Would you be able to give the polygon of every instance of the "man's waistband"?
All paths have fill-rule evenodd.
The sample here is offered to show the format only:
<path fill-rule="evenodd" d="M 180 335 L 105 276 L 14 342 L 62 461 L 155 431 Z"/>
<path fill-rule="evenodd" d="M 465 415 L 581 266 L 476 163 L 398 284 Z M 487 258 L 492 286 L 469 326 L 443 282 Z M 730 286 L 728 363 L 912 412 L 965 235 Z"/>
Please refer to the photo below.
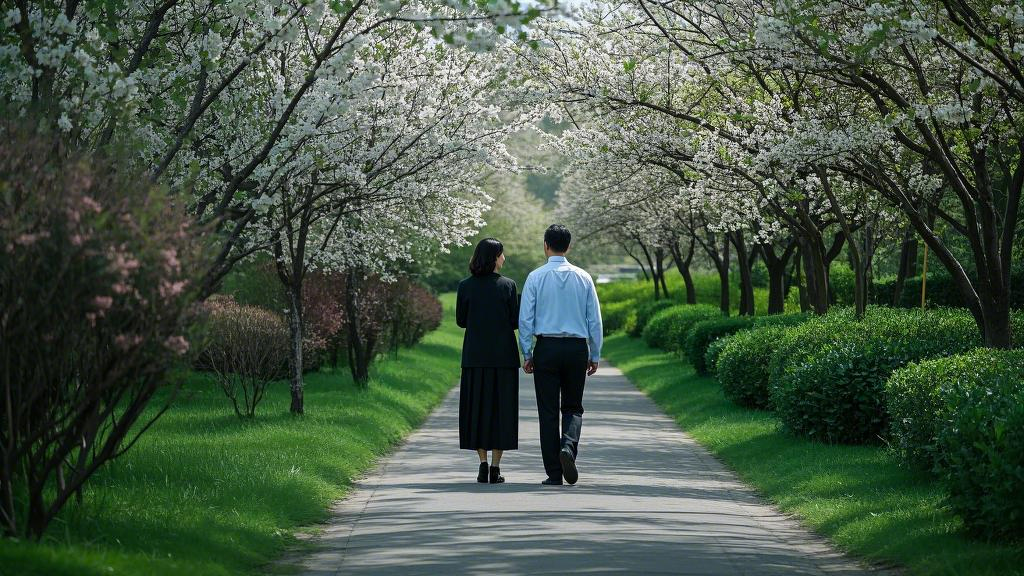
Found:
<path fill-rule="evenodd" d="M 588 340 L 585 338 L 574 336 L 552 335 L 547 335 L 537 334 L 536 337 L 538 340 L 543 339 L 554 339 L 571 341 L 576 340 L 584 341 Z"/>

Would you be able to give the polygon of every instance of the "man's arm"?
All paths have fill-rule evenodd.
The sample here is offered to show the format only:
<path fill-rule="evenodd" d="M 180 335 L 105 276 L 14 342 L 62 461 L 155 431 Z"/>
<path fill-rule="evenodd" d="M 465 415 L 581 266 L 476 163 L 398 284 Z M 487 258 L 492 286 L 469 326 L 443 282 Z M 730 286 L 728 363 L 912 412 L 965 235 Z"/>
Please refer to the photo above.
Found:
<path fill-rule="evenodd" d="M 523 289 L 522 297 L 519 310 L 519 341 L 524 360 L 528 361 L 532 359 L 535 312 L 536 290 L 534 281 L 532 276 L 528 276 L 524 284 Z"/>
<path fill-rule="evenodd" d="M 595 286 L 593 282 L 589 282 L 589 289 L 586 309 L 590 355 L 590 360 L 592 364 L 596 364 L 600 358 L 601 349 L 603 342 L 603 326 L 600 308 Z"/>

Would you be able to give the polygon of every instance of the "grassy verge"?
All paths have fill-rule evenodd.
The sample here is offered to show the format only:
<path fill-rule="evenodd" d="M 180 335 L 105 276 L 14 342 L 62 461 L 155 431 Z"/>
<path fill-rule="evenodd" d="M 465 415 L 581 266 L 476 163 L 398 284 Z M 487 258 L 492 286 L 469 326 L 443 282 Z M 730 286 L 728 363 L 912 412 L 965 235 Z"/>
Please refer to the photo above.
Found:
<path fill-rule="evenodd" d="M 82 506 L 70 505 L 42 543 L 0 541 L 0 575 L 218 575 L 255 573 L 295 541 L 293 531 L 326 518 L 329 504 L 345 495 L 353 478 L 362 473 L 424 419 L 456 381 L 460 364 L 461 330 L 454 325 L 452 296 L 444 297 L 446 312 L 443 326 L 415 347 L 377 364 L 369 390 L 357 390 L 347 372 L 309 374 L 306 383 L 306 415 L 298 419 L 288 415 L 289 395 L 285 383 L 272 389 L 253 422 L 241 422 L 216 386 L 199 373 L 190 377 L 181 400 L 123 457 L 101 470 L 90 482 Z"/>
<path fill-rule="evenodd" d="M 958 519 L 945 507 L 943 487 L 925 476 L 902 469 L 883 447 L 839 446 L 810 442 L 783 432 L 773 414 L 743 409 L 727 401 L 714 379 L 697 377 L 689 364 L 675 356 L 647 347 L 642 341 L 619 334 L 607 338 L 603 353 L 686 431 L 735 471 L 746 482 L 785 511 L 797 515 L 808 526 L 831 539 L 838 547 L 871 561 L 902 566 L 913 574 L 944 575 L 999 575 L 1024 574 L 1024 548 L 979 542 L 966 536 Z"/>

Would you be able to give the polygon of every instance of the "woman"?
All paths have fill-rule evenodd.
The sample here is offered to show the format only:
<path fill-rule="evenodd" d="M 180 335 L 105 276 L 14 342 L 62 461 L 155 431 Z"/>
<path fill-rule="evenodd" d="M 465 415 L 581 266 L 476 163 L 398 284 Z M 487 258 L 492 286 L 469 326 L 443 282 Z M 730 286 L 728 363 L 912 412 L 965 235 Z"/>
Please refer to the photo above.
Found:
<path fill-rule="evenodd" d="M 518 449 L 518 384 L 519 352 L 514 332 L 518 324 L 517 283 L 498 274 L 505 261 L 502 244 L 497 239 L 487 238 L 478 242 L 469 266 L 472 275 L 460 282 L 457 295 L 456 318 L 458 326 L 466 329 L 463 345 L 460 408 L 460 449 L 476 450 L 480 461 L 477 482 L 503 483 L 499 465 L 504 450 Z M 487 451 L 492 451 L 492 460 L 488 469 Z"/>

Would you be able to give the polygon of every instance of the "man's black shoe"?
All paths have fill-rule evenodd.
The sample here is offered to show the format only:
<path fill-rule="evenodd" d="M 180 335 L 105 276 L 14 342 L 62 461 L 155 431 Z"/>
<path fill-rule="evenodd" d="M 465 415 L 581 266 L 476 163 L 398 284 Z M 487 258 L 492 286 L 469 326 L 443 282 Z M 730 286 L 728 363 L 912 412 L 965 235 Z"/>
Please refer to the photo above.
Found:
<path fill-rule="evenodd" d="M 575 463 L 575 459 L 570 449 L 565 448 L 560 451 L 559 456 L 564 478 L 566 482 L 571 485 L 575 484 L 578 480 L 578 471 Z"/>
<path fill-rule="evenodd" d="M 543 485 L 561 485 L 564 483 L 560 480 L 562 479 L 547 478 L 540 483 Z"/>

